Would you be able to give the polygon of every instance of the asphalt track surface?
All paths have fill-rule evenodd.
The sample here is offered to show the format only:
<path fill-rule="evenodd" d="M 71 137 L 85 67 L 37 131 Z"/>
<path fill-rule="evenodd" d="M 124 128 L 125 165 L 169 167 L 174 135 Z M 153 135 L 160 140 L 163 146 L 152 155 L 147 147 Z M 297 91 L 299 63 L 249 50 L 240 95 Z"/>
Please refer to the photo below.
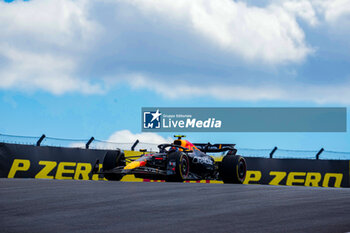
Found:
<path fill-rule="evenodd" d="M 140 232 L 350 232 L 350 189 L 249 185 L 208 184 L 184 183 L 154 183 L 87 181 L 61 180 L 9 179 L 0 179 L 0 232 Z"/>

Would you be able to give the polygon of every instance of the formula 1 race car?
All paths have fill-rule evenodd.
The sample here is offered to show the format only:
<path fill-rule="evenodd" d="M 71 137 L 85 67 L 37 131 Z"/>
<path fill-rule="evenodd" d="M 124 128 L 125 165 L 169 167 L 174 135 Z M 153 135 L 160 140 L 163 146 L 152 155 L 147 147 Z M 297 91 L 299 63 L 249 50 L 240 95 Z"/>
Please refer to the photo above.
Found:
<path fill-rule="evenodd" d="M 178 138 L 171 144 L 159 144 L 159 152 L 155 153 L 150 153 L 139 156 L 133 156 L 125 157 L 124 153 L 120 150 L 107 152 L 104 158 L 103 163 L 102 171 L 98 172 L 99 162 L 97 160 L 92 173 L 102 174 L 108 180 L 112 180 L 117 181 L 121 180 L 124 175 L 133 174 L 137 178 L 160 180 L 164 180 L 170 182 L 181 182 L 185 180 L 221 180 L 225 183 L 243 183 L 246 175 L 247 166 L 244 158 L 236 154 L 237 150 L 234 148 L 235 144 L 214 144 L 192 143 L 183 139 L 184 135 L 174 135 Z M 213 157 L 208 155 L 207 153 L 227 152 L 221 162 L 216 162 Z"/>

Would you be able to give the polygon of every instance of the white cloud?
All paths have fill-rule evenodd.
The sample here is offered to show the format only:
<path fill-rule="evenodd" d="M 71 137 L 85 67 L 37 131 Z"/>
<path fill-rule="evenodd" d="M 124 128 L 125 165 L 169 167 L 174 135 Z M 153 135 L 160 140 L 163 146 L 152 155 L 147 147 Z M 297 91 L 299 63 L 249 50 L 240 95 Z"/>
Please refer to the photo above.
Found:
<path fill-rule="evenodd" d="M 139 140 L 139 144 L 136 146 L 136 150 L 139 149 L 145 149 L 153 151 L 157 151 L 158 150 L 157 145 L 165 143 L 169 143 L 173 140 L 170 138 L 165 138 L 155 133 L 150 133 L 146 132 L 144 133 L 134 134 L 128 130 L 120 130 L 122 131 L 117 131 L 111 135 L 107 141 L 110 142 L 119 144 L 120 148 L 130 150 L 131 146 L 137 140 Z"/>
<path fill-rule="evenodd" d="M 138 74 L 136 75 L 130 75 L 129 78 L 130 85 L 135 89 L 144 88 L 154 91 L 168 98 L 175 99 L 182 95 L 182 98 L 201 97 L 205 97 L 209 96 L 223 100 L 238 100 L 249 101 L 268 100 L 291 101 L 309 101 L 321 104 L 335 103 L 344 104 L 350 104 L 350 82 L 339 85 L 329 85 L 325 86 L 317 85 L 298 85 L 294 84 L 276 85 L 271 84 L 265 85 L 253 86 L 229 84 L 223 84 L 219 83 L 208 85 L 202 85 L 198 83 L 192 86 L 190 82 L 183 81 L 180 85 L 177 81 L 160 82 L 148 77 Z"/>
<path fill-rule="evenodd" d="M 55 94 L 61 94 L 68 91 L 77 91 L 88 94 L 97 93 L 102 93 L 103 89 L 98 85 L 92 84 L 86 80 L 82 80 L 73 76 L 75 65 L 71 58 L 52 54 L 40 54 L 31 52 L 21 51 L 0 45 L 0 53 L 7 58 L 10 64 L 6 68 L 0 70 L 0 75 L 1 79 L 0 83 L 0 87 L 5 88 L 22 89 L 26 90 L 41 89 L 47 90 Z"/>
<path fill-rule="evenodd" d="M 147 132 L 144 133 L 134 134 L 128 130 L 123 130 L 115 132 L 111 135 L 107 141 L 111 142 L 120 143 L 133 143 L 137 140 L 138 140 L 143 143 L 152 143 L 157 144 L 166 143 L 171 141 L 171 137 L 166 139 L 159 135 L 155 133 L 151 133 Z"/>
<path fill-rule="evenodd" d="M 184 27 L 190 32 L 211 42 L 223 51 L 238 55 L 249 61 L 259 61 L 270 64 L 279 64 L 289 62 L 297 62 L 301 61 L 312 52 L 312 49 L 306 45 L 303 31 L 299 26 L 294 16 L 283 8 L 276 5 L 271 5 L 265 8 L 260 8 L 246 5 L 245 3 L 228 0 L 213 1 L 199 0 L 188 1 L 186 0 L 178 0 L 175 2 L 171 0 L 155 1 L 157 0 L 132 0 L 134 4 L 142 13 L 157 19 L 157 21 L 164 21 L 170 24 L 179 24 L 179 27 Z"/>
<path fill-rule="evenodd" d="M 0 72 L 0 88 L 9 88 L 29 90 L 43 89 L 55 94 L 61 94 L 67 92 L 77 91 L 85 94 L 100 93 L 103 91 L 101 86 L 94 84 L 83 78 L 74 75 L 79 63 L 77 55 L 86 50 L 90 44 L 94 41 L 95 34 L 99 31 L 97 24 L 87 19 L 86 13 L 87 10 L 85 1 L 66 1 L 68 0 L 50 2 L 40 0 L 27 2 L 21 1 L 16 1 L 10 4 L 2 2 L 0 4 L 0 26 L 1 30 L 0 37 L 0 59 L 5 60 L 4 64 Z"/>
<path fill-rule="evenodd" d="M 26 40 L 30 43 L 35 41 L 40 43 L 56 45 L 61 46 L 69 46 L 70 49 L 74 49 L 80 48 L 93 40 L 93 36 L 98 30 L 98 24 L 88 19 L 88 2 L 84 0 L 71 1 L 67 0 L 49 2 L 44 0 L 35 0 L 30 2 L 16 1 L 10 4 L 1 2 L 0 7 L 1 12 L 0 16 L 1 40 L 5 39 Z M 27 44 L 29 48 L 32 44 Z"/>
<path fill-rule="evenodd" d="M 135 151 L 138 151 L 140 149 L 146 149 L 149 151 L 158 151 L 158 144 L 171 143 L 173 139 L 169 137 L 165 138 L 160 135 L 156 133 L 151 133 L 147 132 L 143 133 L 138 133 L 134 134 L 128 130 L 121 130 L 113 133 L 106 141 L 102 141 L 98 140 L 93 142 L 89 148 L 106 149 L 114 149 L 118 148 L 124 150 L 131 150 L 132 145 L 138 140 L 140 141 L 135 148 Z M 69 144 L 69 147 L 81 148 L 85 148 L 85 142 L 77 142 Z"/>
<path fill-rule="evenodd" d="M 82 148 L 85 149 L 86 147 L 86 143 L 81 142 L 78 142 L 74 143 L 69 144 L 68 148 L 69 147 L 78 148 Z"/>
<path fill-rule="evenodd" d="M 302 85 L 289 77 L 271 78 L 279 67 L 290 65 L 299 65 L 313 53 L 314 49 L 307 42 L 304 31 L 299 22 L 300 18 L 314 28 L 326 22 L 341 25 L 342 21 L 350 12 L 349 1 L 341 0 L 307 0 L 269 1 L 264 7 L 256 7 L 240 1 L 224 0 L 161 0 L 124 0 L 112 1 L 64 0 L 56 1 L 35 0 L 27 2 L 16 1 L 11 4 L 0 2 L 0 89 L 43 90 L 56 94 L 75 92 L 89 94 L 106 92 L 112 84 L 127 82 L 135 88 L 148 88 L 172 99 L 177 92 L 189 96 L 210 96 L 221 99 L 238 100 L 297 100 L 324 103 L 332 102 L 349 103 L 343 96 L 348 96 L 348 84 L 324 86 L 310 85 Z M 255 70 L 252 80 L 244 73 L 251 70 Z M 236 74 L 232 69 L 238 70 L 243 67 L 243 72 Z M 260 70 L 269 73 L 264 75 L 256 75 Z M 183 83 L 182 88 L 178 87 L 177 83 Z M 216 82 L 219 78 L 226 82 Z M 172 87 L 173 92 L 169 90 L 169 83 Z M 197 82 L 203 77 L 203 82 Z"/>
<path fill-rule="evenodd" d="M 327 22 L 332 23 L 345 23 L 343 22 L 338 22 L 343 19 L 342 18 L 346 16 L 349 17 L 350 13 L 350 1 L 348 0 L 315 0 L 311 2 L 315 5 L 315 7 L 324 17 Z"/>
<path fill-rule="evenodd" d="M 319 21 L 316 15 L 316 11 L 314 7 L 310 1 L 306 0 L 287 0 L 289 1 L 280 2 L 280 3 L 284 9 L 297 16 L 301 18 L 311 25 L 312 26 L 316 26 L 319 22 Z"/>

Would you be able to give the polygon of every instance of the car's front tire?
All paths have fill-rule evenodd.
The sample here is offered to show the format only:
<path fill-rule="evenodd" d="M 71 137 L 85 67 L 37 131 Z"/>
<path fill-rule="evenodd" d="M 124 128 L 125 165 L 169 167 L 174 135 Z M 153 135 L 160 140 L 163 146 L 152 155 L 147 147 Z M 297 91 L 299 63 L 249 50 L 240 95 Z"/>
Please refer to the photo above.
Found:
<path fill-rule="evenodd" d="M 174 175 L 168 175 L 165 180 L 168 182 L 182 182 L 187 179 L 188 179 L 189 175 L 190 167 L 189 159 L 186 153 L 184 153 L 180 151 L 173 151 L 175 152 L 170 152 L 168 155 L 167 162 L 169 167 L 169 163 L 175 162 L 176 166 L 173 168 L 175 173 Z"/>
<path fill-rule="evenodd" d="M 105 156 L 103 162 L 103 170 L 104 172 L 112 169 L 119 166 L 125 166 L 125 157 L 123 152 L 119 150 L 115 151 L 108 151 Z M 119 181 L 121 180 L 123 176 L 122 174 L 106 173 L 105 172 L 104 177 L 108 180 Z"/>
<path fill-rule="evenodd" d="M 247 166 L 245 159 L 241 156 L 237 155 L 226 155 L 223 159 L 221 163 L 221 165 L 219 173 L 224 183 L 229 183 L 242 184 L 244 181 L 246 176 Z"/>

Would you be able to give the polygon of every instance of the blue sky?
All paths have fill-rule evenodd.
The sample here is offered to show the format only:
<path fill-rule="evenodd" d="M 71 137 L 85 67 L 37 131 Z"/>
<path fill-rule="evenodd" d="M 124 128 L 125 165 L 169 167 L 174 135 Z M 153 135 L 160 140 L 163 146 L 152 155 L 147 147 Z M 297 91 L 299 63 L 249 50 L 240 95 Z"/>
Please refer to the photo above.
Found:
<path fill-rule="evenodd" d="M 350 1 L 341 0 L 325 1 L 310 0 L 294 1 L 236 1 L 226 0 L 206 1 L 202 0 L 184 1 L 157 0 L 101 1 L 70 0 L 54 1 L 33 0 L 23 1 L 0 2 L 0 98 L 1 116 L 0 133 L 23 135 L 45 135 L 67 138 L 88 138 L 92 136 L 100 139 L 127 140 L 130 136 L 118 134 L 119 138 L 112 137 L 118 132 L 128 129 L 133 134 L 140 134 L 140 107 L 283 107 L 297 107 L 350 106 L 350 94 Z M 350 133 L 219 133 L 211 134 L 193 133 L 188 135 L 193 141 L 233 142 L 241 147 L 258 148 L 270 148 L 276 145 L 282 148 L 299 149 L 318 149 L 322 147 L 332 150 L 350 151 Z M 173 135 L 162 133 L 162 137 L 167 138 Z"/>

